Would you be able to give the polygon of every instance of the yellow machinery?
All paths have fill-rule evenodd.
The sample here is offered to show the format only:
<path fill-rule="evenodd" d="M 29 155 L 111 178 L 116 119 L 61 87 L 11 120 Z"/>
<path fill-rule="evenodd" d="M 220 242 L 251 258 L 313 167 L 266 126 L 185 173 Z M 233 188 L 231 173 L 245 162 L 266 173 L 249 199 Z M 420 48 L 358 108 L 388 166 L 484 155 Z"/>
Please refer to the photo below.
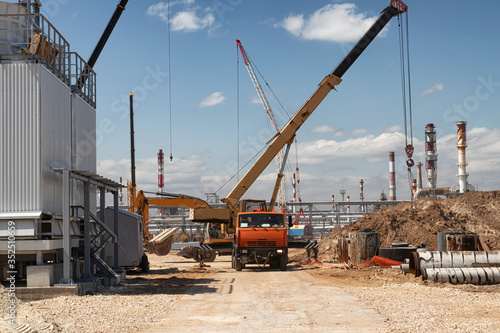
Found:
<path fill-rule="evenodd" d="M 180 206 L 192 208 L 192 221 L 205 223 L 220 224 L 223 237 L 219 242 L 228 244 L 232 244 L 232 236 L 235 232 L 235 226 L 238 214 L 249 211 L 260 212 L 273 211 L 276 198 L 282 178 L 288 152 L 298 130 L 311 115 L 323 100 L 342 80 L 341 78 L 367 47 L 392 18 L 406 11 L 408 7 L 400 0 L 392 0 L 388 7 L 383 10 L 380 16 L 360 40 L 332 72 L 323 79 L 314 93 L 283 128 L 270 140 L 268 147 L 244 176 L 232 190 L 227 197 L 221 200 L 226 204 L 226 208 L 211 208 L 207 203 L 200 199 L 184 196 L 179 196 L 179 201 L 175 202 L 176 199 L 157 199 L 149 198 L 141 204 L 141 197 L 139 193 L 135 201 L 135 206 L 144 218 L 145 222 L 145 238 L 148 231 L 147 226 L 147 220 L 149 216 L 147 203 L 153 204 L 154 200 L 158 200 L 157 204 L 169 206 Z M 270 201 L 271 205 L 266 209 L 264 200 L 240 200 L 245 193 L 280 151 L 285 147 L 285 154 Z M 256 203 L 262 207 L 258 209 L 252 209 L 250 203 Z M 131 185 L 135 190 L 135 179 Z"/>

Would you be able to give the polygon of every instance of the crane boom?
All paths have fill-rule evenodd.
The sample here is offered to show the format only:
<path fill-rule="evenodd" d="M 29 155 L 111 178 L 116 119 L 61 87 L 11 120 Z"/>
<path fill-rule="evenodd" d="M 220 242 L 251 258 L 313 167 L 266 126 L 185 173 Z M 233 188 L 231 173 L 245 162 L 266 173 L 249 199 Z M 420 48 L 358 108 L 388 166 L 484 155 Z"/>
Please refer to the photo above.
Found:
<path fill-rule="evenodd" d="M 260 83 L 257 77 L 249 59 L 242 45 L 240 40 L 236 40 L 238 46 L 240 50 L 245 64 L 248 72 L 254 85 L 265 111 L 269 118 L 274 129 L 276 133 L 279 133 L 280 129 L 277 124 L 268 101 Z"/>
<path fill-rule="evenodd" d="M 236 41 L 241 53 L 248 72 L 254 85 L 265 111 L 277 135 L 280 131 L 269 103 L 255 72 L 248 56 L 242 45 L 240 40 L 237 39 Z M 276 161 L 277 181 L 270 202 L 269 210 L 273 210 L 276 197 L 278 198 L 278 206 L 281 210 L 285 205 L 286 201 L 285 184 L 283 176 L 283 172 L 286 161 L 288 149 L 283 148 L 276 156 Z"/>
<path fill-rule="evenodd" d="M 392 0 L 389 6 L 383 10 L 381 14 L 377 20 L 333 71 L 321 81 L 317 89 L 308 100 L 272 140 L 266 151 L 262 154 L 256 162 L 222 202 L 225 202 L 230 210 L 234 212 L 237 210 L 238 202 L 240 199 L 274 158 L 286 144 L 291 144 L 297 131 L 317 107 L 335 86 L 342 82 L 341 78 L 350 67 L 367 47 L 387 24 L 391 18 L 405 12 L 407 9 L 406 5 L 400 0 Z"/>

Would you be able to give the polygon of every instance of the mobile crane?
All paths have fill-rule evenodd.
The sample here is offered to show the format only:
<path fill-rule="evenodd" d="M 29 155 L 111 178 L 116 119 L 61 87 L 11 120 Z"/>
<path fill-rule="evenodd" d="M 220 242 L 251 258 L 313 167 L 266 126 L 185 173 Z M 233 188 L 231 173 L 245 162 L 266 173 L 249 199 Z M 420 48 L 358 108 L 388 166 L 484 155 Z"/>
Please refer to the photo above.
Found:
<path fill-rule="evenodd" d="M 261 208 L 249 212 L 246 208 L 247 201 L 240 199 L 273 159 L 285 146 L 289 148 L 298 130 L 311 115 L 317 107 L 329 93 L 333 89 L 342 81 L 342 77 L 350 67 L 392 18 L 407 11 L 407 6 L 400 0 L 392 0 L 388 7 L 384 9 L 377 20 L 333 71 L 321 81 L 318 88 L 292 118 L 272 139 L 268 147 L 244 176 L 223 201 L 227 207 L 221 209 L 203 208 L 197 208 L 193 210 L 193 221 L 222 223 L 225 233 L 234 234 L 232 257 L 232 265 L 237 270 L 241 270 L 247 264 L 264 264 L 268 263 L 272 266 L 279 266 L 281 270 L 286 270 L 287 254 L 287 236 L 284 213 L 278 212 L 273 212 L 274 204 L 266 209 L 264 200 L 259 201 Z M 279 175 L 270 202 L 274 203 L 281 180 Z M 284 162 L 288 151 L 286 148 Z M 282 169 L 286 163 L 282 162 Z"/>

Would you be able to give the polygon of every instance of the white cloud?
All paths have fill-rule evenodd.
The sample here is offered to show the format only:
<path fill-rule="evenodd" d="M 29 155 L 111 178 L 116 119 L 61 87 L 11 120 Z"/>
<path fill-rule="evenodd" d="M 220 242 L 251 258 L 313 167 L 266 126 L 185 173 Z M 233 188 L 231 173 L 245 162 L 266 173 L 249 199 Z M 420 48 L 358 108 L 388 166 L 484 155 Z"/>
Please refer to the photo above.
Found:
<path fill-rule="evenodd" d="M 425 96 L 431 94 L 432 94 L 438 91 L 442 91 L 444 88 L 444 84 L 442 83 L 437 83 L 429 87 L 420 93 L 420 96 Z"/>
<path fill-rule="evenodd" d="M 352 133 L 351 131 L 351 135 L 360 135 L 367 134 L 368 132 L 368 130 L 366 129 L 355 129 Z"/>
<path fill-rule="evenodd" d="M 167 3 L 159 2 L 159 3 L 152 5 L 148 7 L 147 14 L 151 16 L 156 16 L 160 17 L 162 21 L 167 22 L 168 5 Z"/>
<path fill-rule="evenodd" d="M 404 145 L 404 134 L 396 132 L 352 138 L 341 141 L 327 140 L 299 143 L 298 150 L 299 154 L 301 198 L 305 201 L 328 201 L 334 193 L 335 199 L 340 201 L 339 188 L 345 188 L 351 194 L 351 198 L 358 198 L 360 178 L 365 181 L 365 200 L 376 200 L 381 190 L 388 194 L 388 151 L 395 151 L 398 195 L 398 199 L 408 199 L 407 171 L 403 149 Z M 205 199 L 205 193 L 216 192 L 233 174 L 225 169 L 209 170 L 204 156 L 194 154 L 165 162 L 165 192 L 182 193 Z M 469 182 L 481 190 L 492 190 L 500 188 L 499 174 L 500 166 L 500 129 L 472 128 L 468 131 L 468 144 L 467 153 Z M 438 187 L 448 187 L 457 183 L 457 161 L 456 134 L 449 134 L 438 139 Z M 157 158 L 154 156 L 146 159 L 137 159 L 136 164 L 138 189 L 155 192 L 157 188 Z M 130 177 L 130 159 L 112 160 L 98 160 L 98 173 L 115 181 L 121 176 L 124 184 Z M 271 164 L 245 195 L 246 198 L 262 198 L 269 199 L 276 177 Z M 236 182 L 236 178 L 218 192 L 221 198 L 227 195 Z M 414 143 L 416 151 L 424 151 L 424 142 L 415 138 Z M 422 155 L 414 162 L 424 162 Z M 286 175 L 289 187 L 291 176 Z M 126 202 L 126 190 L 123 198 Z M 414 176 L 417 168 L 413 168 Z M 288 200 L 292 192 L 290 188 Z"/>
<path fill-rule="evenodd" d="M 327 125 L 322 125 L 324 126 L 319 126 L 311 128 L 309 132 L 316 133 L 331 133 L 332 137 L 336 137 L 336 138 L 349 136 L 349 135 L 353 136 L 367 134 L 369 130 L 365 129 L 356 129 L 354 130 L 350 133 L 343 131 L 345 130 L 335 128 Z"/>
<path fill-rule="evenodd" d="M 222 92 L 216 92 L 203 99 L 202 100 L 198 105 L 199 108 L 213 107 L 224 102 L 226 98 L 224 97 Z"/>
<path fill-rule="evenodd" d="M 171 19 L 172 31 L 182 31 L 180 30 L 188 31 L 195 31 L 209 27 L 213 25 L 215 21 L 215 19 L 212 13 L 208 13 L 203 17 L 198 17 L 194 11 L 183 11 L 178 13 Z"/>
<path fill-rule="evenodd" d="M 383 158 L 379 157 L 370 157 L 366 158 L 366 160 L 368 163 L 378 163 L 383 162 Z"/>
<path fill-rule="evenodd" d="M 399 125 L 395 125 L 393 126 L 392 126 L 383 130 L 383 133 L 392 133 L 401 131 L 403 128 L 403 127 Z"/>
<path fill-rule="evenodd" d="M 251 101 L 252 104 L 261 104 L 261 102 L 260 98 L 256 97 L 254 97 Z"/>
<path fill-rule="evenodd" d="M 305 19 L 303 14 L 295 15 L 290 15 L 274 26 L 283 28 L 292 34 L 306 40 L 322 40 L 336 42 L 350 42 L 357 41 L 371 26 L 376 21 L 377 17 L 369 17 L 365 14 L 355 14 L 356 5 L 352 3 L 346 3 L 344 4 L 330 4 L 321 8 Z"/>
<path fill-rule="evenodd" d="M 387 155 L 389 151 L 403 151 L 404 143 L 404 134 L 397 132 L 393 133 L 383 133 L 377 136 L 370 134 L 359 138 L 347 139 L 343 141 L 327 140 L 323 139 L 311 142 L 304 142 L 299 144 L 299 149 L 302 163 L 313 164 L 320 164 L 328 160 L 342 158 L 348 158 L 352 157 L 373 158 Z M 419 144 L 417 139 L 415 145 Z"/>
<path fill-rule="evenodd" d="M 336 131 L 336 129 L 332 127 L 327 125 L 322 125 L 324 126 L 319 126 L 311 128 L 310 131 L 310 132 L 315 133 L 332 133 Z"/>
<path fill-rule="evenodd" d="M 198 7 L 194 6 L 194 0 L 181 0 L 183 1 L 171 2 L 170 4 L 171 10 L 174 5 L 183 5 L 184 9 L 175 13 L 171 11 L 170 16 L 170 23 L 173 31 L 183 31 L 192 32 L 207 28 L 211 28 L 215 26 L 215 18 L 213 14 L 213 10 L 209 7 L 205 8 L 202 15 Z M 167 3 L 163 2 L 159 2 L 149 7 L 146 13 L 151 16 L 158 16 L 163 22 L 168 22 L 168 13 L 169 7 Z"/>
<path fill-rule="evenodd" d="M 206 171 L 205 163 L 198 154 L 174 159 L 165 163 L 165 192 L 189 194 L 197 196 L 203 195 L 203 190 L 199 185 L 202 176 Z M 158 166 L 156 157 L 136 160 L 136 180 L 138 189 L 148 191 L 156 192 L 158 189 L 157 183 L 158 179 Z M 100 175 L 118 182 L 121 176 L 123 179 L 123 184 L 126 184 L 126 180 L 130 178 L 130 159 L 117 160 L 108 159 L 98 161 L 97 166 L 97 170 Z"/>

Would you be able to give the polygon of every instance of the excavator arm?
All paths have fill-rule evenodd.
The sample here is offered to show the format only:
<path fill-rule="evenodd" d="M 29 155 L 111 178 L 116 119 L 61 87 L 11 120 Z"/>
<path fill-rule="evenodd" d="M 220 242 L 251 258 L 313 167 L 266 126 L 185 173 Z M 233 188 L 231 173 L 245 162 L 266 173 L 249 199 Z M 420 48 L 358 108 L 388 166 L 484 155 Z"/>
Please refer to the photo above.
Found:
<path fill-rule="evenodd" d="M 286 144 L 291 145 L 297 131 L 315 110 L 332 89 L 342 81 L 341 78 L 350 67 L 367 47 L 387 24 L 391 18 L 400 14 L 407 10 L 407 6 L 400 0 L 392 0 L 389 6 L 383 10 L 380 16 L 377 20 L 352 49 L 333 71 L 321 81 L 317 89 L 303 106 L 298 111 L 292 118 L 272 140 L 268 148 L 233 189 L 226 198 L 222 200 L 232 212 L 236 212 L 238 205 L 240 199 L 284 146 Z"/>

